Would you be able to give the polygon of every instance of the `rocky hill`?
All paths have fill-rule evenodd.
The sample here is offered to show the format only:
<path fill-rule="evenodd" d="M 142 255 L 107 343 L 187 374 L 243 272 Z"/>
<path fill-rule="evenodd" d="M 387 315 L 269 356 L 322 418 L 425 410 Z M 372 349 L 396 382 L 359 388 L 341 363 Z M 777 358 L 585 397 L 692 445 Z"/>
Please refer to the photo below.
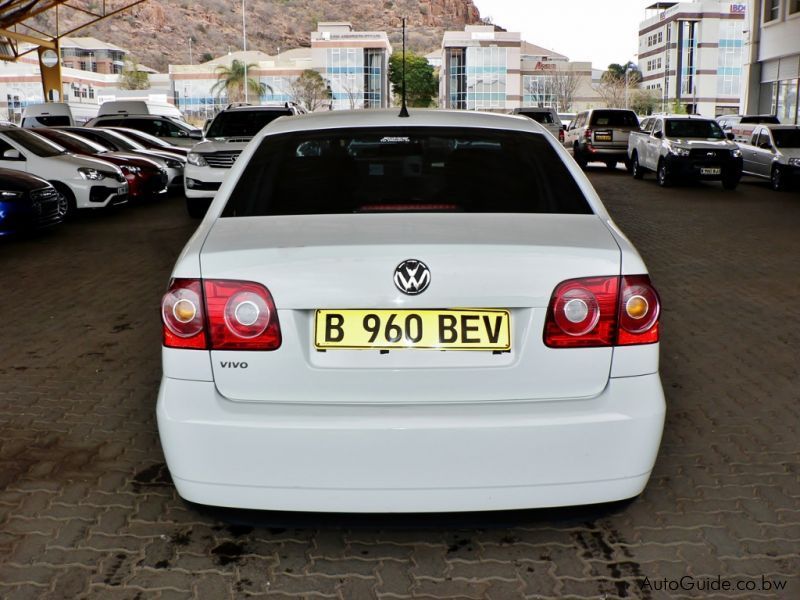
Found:
<path fill-rule="evenodd" d="M 248 49 L 259 50 L 272 54 L 281 49 L 310 45 L 309 34 L 320 21 L 350 21 L 357 31 L 383 30 L 388 32 L 393 45 L 400 43 L 401 17 L 407 17 L 409 48 L 427 53 L 440 45 L 442 32 L 446 29 L 463 29 L 464 25 L 480 23 L 480 13 L 471 0 L 246 0 Z M 189 63 L 189 40 L 191 36 L 194 63 L 201 62 L 204 56 L 217 56 L 231 50 L 240 50 L 242 45 L 242 25 L 241 2 L 237 0 L 150 0 L 105 22 L 81 30 L 76 35 L 96 37 L 127 49 L 140 62 L 161 71 L 169 64 Z"/>

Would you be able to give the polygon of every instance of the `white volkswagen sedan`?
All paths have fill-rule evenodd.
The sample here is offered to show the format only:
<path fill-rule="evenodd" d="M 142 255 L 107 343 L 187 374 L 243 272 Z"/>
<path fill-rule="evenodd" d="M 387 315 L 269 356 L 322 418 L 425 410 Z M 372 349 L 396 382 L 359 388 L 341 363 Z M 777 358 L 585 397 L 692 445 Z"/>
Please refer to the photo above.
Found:
<path fill-rule="evenodd" d="M 663 429 L 665 403 L 658 371 L 660 303 L 641 258 L 610 218 L 586 177 L 556 140 L 530 118 L 478 113 L 413 110 L 407 119 L 392 111 L 335 112 L 277 119 L 254 138 L 242 154 L 177 262 L 163 303 L 163 376 L 157 407 L 158 426 L 169 470 L 180 495 L 191 502 L 230 507 L 294 511 L 377 512 L 432 512 L 513 509 L 597 503 L 634 497 L 644 489 L 653 467 Z"/>

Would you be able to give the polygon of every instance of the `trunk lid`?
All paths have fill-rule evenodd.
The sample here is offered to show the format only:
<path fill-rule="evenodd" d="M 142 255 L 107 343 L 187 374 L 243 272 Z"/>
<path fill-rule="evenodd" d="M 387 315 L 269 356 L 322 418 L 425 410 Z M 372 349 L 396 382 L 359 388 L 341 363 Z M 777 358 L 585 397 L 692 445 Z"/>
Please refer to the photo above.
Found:
<path fill-rule="evenodd" d="M 620 273 L 620 250 L 605 224 L 595 215 L 508 214 L 376 214 L 221 218 L 213 224 L 201 252 L 201 275 L 208 279 L 236 279 L 260 282 L 271 291 L 279 316 L 284 344 L 274 352 L 211 351 L 214 378 L 220 393 L 232 400 L 282 402 L 432 402 L 543 399 L 592 396 L 601 392 L 609 379 L 611 348 L 555 349 L 545 347 L 541 336 L 547 307 L 555 285 L 567 279 L 599 275 L 614 275 Z M 446 309 L 455 307 L 509 309 L 512 351 L 503 353 L 429 350 L 315 350 L 314 323 L 316 309 Z M 400 292 L 394 284 L 394 269 L 405 259 L 419 259 L 429 266 L 432 281 L 424 293 L 411 297 Z M 244 362 L 247 368 L 231 368 L 231 364 Z"/>

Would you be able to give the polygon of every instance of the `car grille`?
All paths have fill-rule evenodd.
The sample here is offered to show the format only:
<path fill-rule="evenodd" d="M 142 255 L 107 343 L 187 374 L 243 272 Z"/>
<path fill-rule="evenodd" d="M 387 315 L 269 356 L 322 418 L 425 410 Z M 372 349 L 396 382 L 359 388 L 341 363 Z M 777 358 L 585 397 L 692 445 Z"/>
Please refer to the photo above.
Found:
<path fill-rule="evenodd" d="M 219 151 L 221 152 L 207 153 L 202 154 L 210 167 L 215 168 L 231 168 L 242 151 Z"/>
<path fill-rule="evenodd" d="M 35 223 L 35 227 L 43 227 L 61 222 L 62 216 L 62 208 L 60 205 L 61 198 L 56 190 L 52 188 L 39 189 L 31 192 L 33 215 Z"/>
<path fill-rule="evenodd" d="M 701 149 L 690 149 L 690 158 L 697 160 L 719 161 L 730 157 L 730 152 L 728 151 L 707 150 Z"/>

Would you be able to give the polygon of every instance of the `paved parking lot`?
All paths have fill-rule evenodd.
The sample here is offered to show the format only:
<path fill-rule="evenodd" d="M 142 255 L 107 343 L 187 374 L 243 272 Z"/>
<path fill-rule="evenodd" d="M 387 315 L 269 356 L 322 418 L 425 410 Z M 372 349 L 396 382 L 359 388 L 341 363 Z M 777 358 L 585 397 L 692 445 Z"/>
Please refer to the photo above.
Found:
<path fill-rule="evenodd" d="M 154 407 L 160 372 L 158 304 L 176 255 L 196 224 L 187 218 L 181 199 L 85 217 L 45 236 L 0 245 L 0 598 L 242 598 L 262 595 L 287 598 L 452 598 L 639 597 L 800 598 L 800 483 L 798 476 L 800 405 L 800 193 L 775 194 L 761 183 L 744 183 L 732 194 L 716 184 L 659 189 L 651 177 L 637 182 L 622 172 L 594 169 L 590 176 L 614 217 L 643 253 L 664 300 L 662 374 L 668 401 L 666 430 L 655 472 L 646 492 L 633 502 L 600 507 L 463 516 L 348 518 L 201 511 L 177 499 L 169 480 L 157 436 Z M 683 590 L 669 591 L 683 576 Z"/>

